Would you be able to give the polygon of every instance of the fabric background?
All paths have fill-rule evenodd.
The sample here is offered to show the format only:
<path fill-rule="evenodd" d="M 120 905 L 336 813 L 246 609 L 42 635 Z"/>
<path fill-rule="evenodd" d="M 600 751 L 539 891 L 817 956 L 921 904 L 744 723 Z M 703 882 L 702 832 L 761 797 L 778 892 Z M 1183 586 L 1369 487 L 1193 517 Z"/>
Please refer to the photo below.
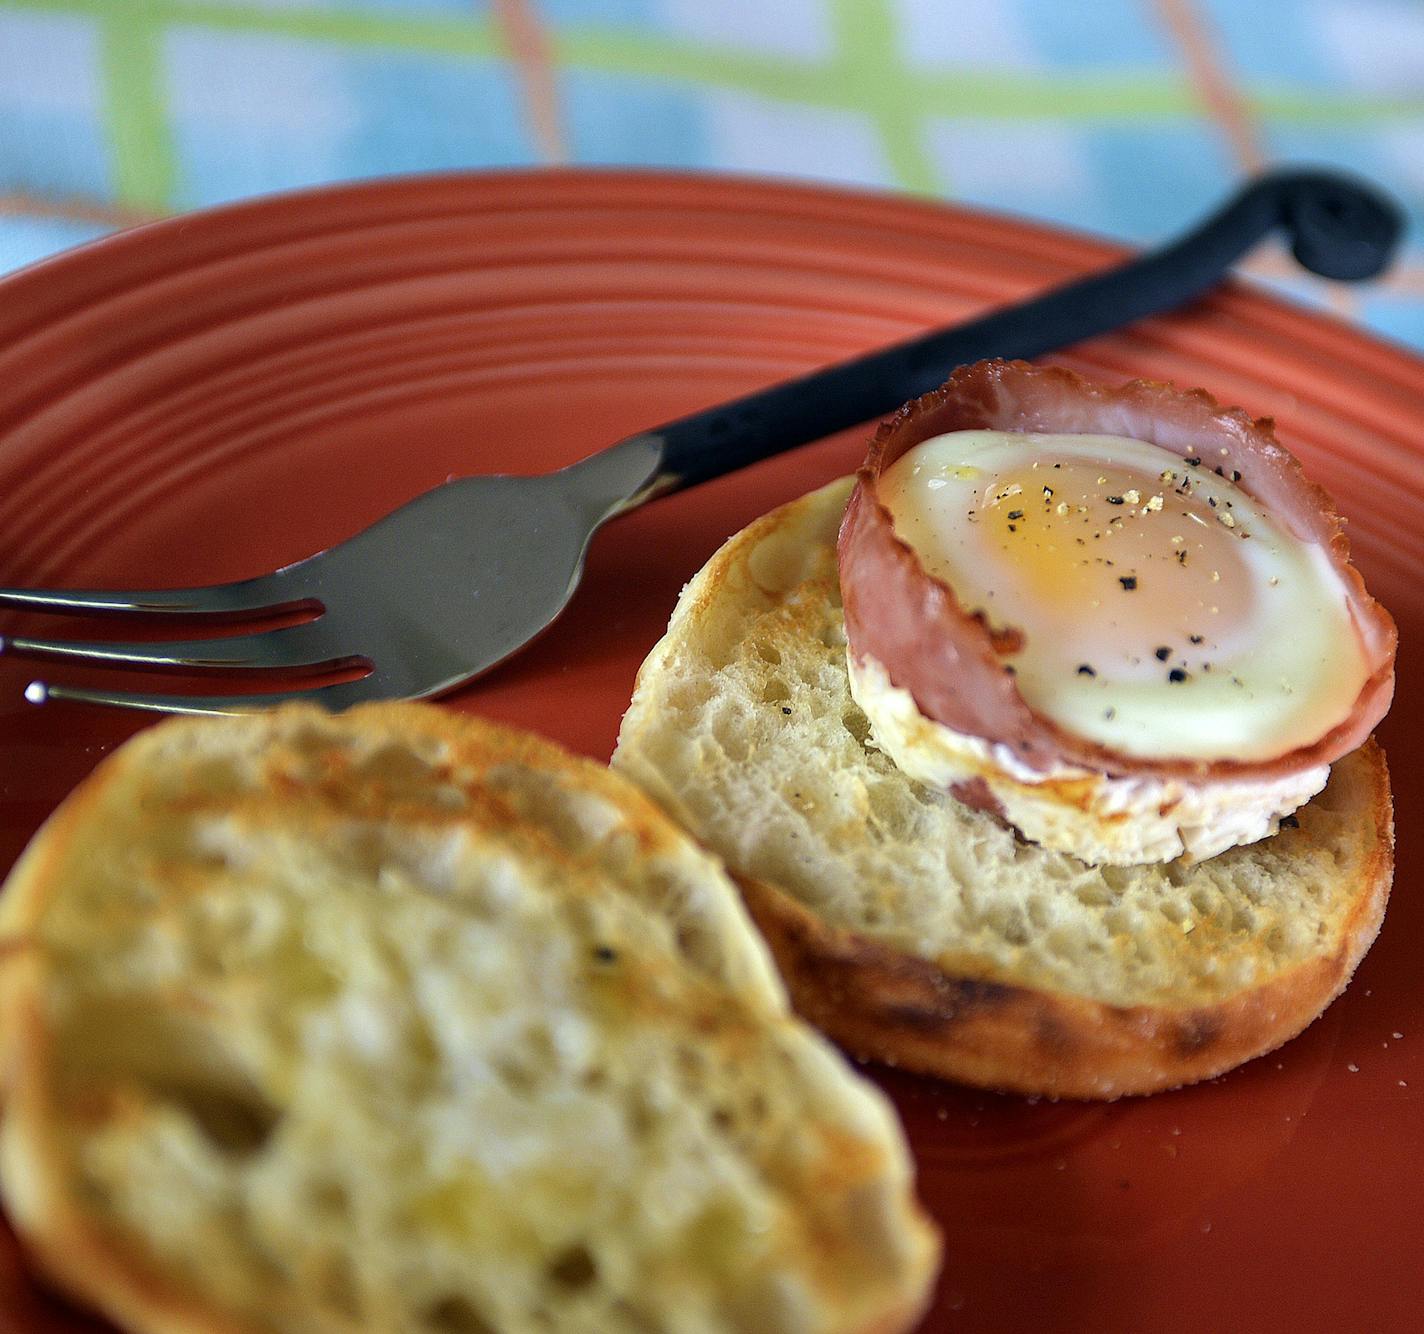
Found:
<path fill-rule="evenodd" d="M 1281 253 L 1254 259 L 1251 274 L 1400 341 L 1424 349 L 1424 14 L 1422 0 L 0 0 L 0 272 L 141 219 L 257 193 L 387 173 L 537 163 L 638 164 L 795 175 L 937 196 L 1041 218 L 1140 243 L 1165 238 L 1220 198 L 1236 177 L 1274 160 L 1342 164 L 1380 181 L 1405 202 L 1414 224 L 1407 258 L 1386 281 L 1358 290 L 1298 279 Z"/>

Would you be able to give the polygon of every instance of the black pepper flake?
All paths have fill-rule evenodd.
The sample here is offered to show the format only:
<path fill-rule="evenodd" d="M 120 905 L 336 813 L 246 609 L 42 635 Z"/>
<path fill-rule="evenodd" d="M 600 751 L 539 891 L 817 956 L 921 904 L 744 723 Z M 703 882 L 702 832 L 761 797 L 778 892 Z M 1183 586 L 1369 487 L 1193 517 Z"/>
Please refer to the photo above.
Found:
<path fill-rule="evenodd" d="M 1042 489 L 1044 499 L 1047 500 L 1052 498 L 1054 494 L 1053 490 L 1050 486 L 1044 485 Z"/>
<path fill-rule="evenodd" d="M 1298 817 L 1293 814 L 1289 814 L 1282 817 L 1279 822 L 1279 827 L 1283 829 L 1296 829 L 1300 827 L 1300 822 Z"/>
<path fill-rule="evenodd" d="M 1084 663 L 1077 666 L 1077 674 L 1082 676 L 1095 677 L 1097 672 L 1091 665 Z"/>
<path fill-rule="evenodd" d="M 1175 554 L 1177 560 L 1180 565 L 1185 565 L 1188 553 L 1184 550 L 1179 550 L 1175 552 Z"/>
<path fill-rule="evenodd" d="M 1188 673 L 1182 669 L 1178 668 L 1172 668 L 1168 674 L 1168 680 L 1172 683 L 1182 683 L 1188 679 Z"/>
<path fill-rule="evenodd" d="M 1122 506 L 1125 502 L 1124 497 L 1120 495 L 1110 495 L 1106 497 L 1107 503 L 1118 506 Z"/>
<path fill-rule="evenodd" d="M 1165 646 L 1161 646 L 1153 650 L 1158 661 L 1165 661 L 1170 657 L 1171 651 L 1170 647 Z"/>
<path fill-rule="evenodd" d="M 1134 591 L 1137 587 L 1137 578 L 1134 576 L 1124 576 L 1119 578 L 1119 582 L 1125 591 Z"/>
<path fill-rule="evenodd" d="M 782 710 L 781 710 L 784 715 L 790 715 L 792 711 L 791 707 L 787 706 L 782 706 Z"/>
<path fill-rule="evenodd" d="M 1220 466 L 1216 466 L 1213 470 L 1216 475 L 1223 477 L 1225 476 L 1224 469 Z"/>
<path fill-rule="evenodd" d="M 1217 501 L 1215 497 L 1208 497 L 1208 504 L 1213 508 L 1217 508 Z"/>
<path fill-rule="evenodd" d="M 1021 508 L 1015 510 L 1009 511 L 1007 517 L 1011 520 L 1018 520 L 1024 518 L 1024 512 Z"/>
<path fill-rule="evenodd" d="M 617 957 L 617 952 L 611 947 L 604 945 L 599 945 L 592 951 L 596 960 L 602 963 L 611 963 L 616 961 Z"/>
<path fill-rule="evenodd" d="M 1184 461 L 1188 466 L 1196 467 L 1200 465 L 1202 461 L 1201 456 L 1196 456 L 1192 457 L 1186 457 Z"/>
<path fill-rule="evenodd" d="M 1104 711 L 1103 717 L 1107 720 L 1113 720 L 1116 716 L 1116 708 L 1110 707 Z"/>
<path fill-rule="evenodd" d="M 1204 636 L 1197 634 L 1193 634 L 1189 636 L 1190 642 L 1195 645 L 1198 645 L 1204 642 Z"/>
<path fill-rule="evenodd" d="M 1010 523 L 1008 526 L 1008 531 L 1012 533 L 1017 531 L 1017 527 L 1016 524 Z"/>

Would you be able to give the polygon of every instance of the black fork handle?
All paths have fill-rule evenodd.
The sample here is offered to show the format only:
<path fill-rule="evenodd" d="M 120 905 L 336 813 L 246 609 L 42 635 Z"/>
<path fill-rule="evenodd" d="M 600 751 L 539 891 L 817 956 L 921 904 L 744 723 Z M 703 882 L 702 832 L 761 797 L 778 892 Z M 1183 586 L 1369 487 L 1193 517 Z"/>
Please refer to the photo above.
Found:
<path fill-rule="evenodd" d="M 1022 303 L 769 388 L 644 432 L 662 448 L 661 465 L 645 496 L 691 486 L 885 414 L 943 382 L 956 366 L 989 357 L 1032 358 L 1179 306 L 1211 289 L 1250 248 L 1278 227 L 1284 231 L 1297 261 L 1314 273 L 1341 281 L 1374 277 L 1389 264 L 1403 229 L 1402 211 L 1386 194 L 1365 181 L 1332 172 L 1280 169 L 1247 184 L 1220 209 L 1178 239 L 1102 273 L 1087 277 Z"/>

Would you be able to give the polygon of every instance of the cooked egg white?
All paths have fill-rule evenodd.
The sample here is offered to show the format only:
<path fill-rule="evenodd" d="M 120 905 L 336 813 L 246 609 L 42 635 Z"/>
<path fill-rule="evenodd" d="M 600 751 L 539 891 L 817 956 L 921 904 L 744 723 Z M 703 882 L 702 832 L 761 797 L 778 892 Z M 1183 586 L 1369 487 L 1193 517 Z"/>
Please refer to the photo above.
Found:
<path fill-rule="evenodd" d="M 1022 699 L 1040 716 L 1120 754 L 1141 758 L 1264 761 L 1314 742 L 1349 715 L 1369 672 L 1340 578 L 1323 549 L 1297 540 L 1238 487 L 1227 469 L 1125 437 L 964 431 L 924 441 L 885 471 L 878 488 L 898 535 L 912 546 L 926 570 L 949 585 L 963 607 L 1023 633 L 1023 648 L 1009 658 Z M 1273 833 L 1277 819 L 1324 786 L 1326 766 L 1266 784 L 1111 778 L 1068 766 L 1048 776 L 1020 768 L 1007 748 L 910 716 L 879 664 L 863 663 L 852 672 L 853 688 L 882 745 L 901 768 L 927 783 L 983 777 L 1024 835 L 1095 861 L 1152 861 L 1187 853 L 1200 857 Z"/>
<path fill-rule="evenodd" d="M 893 685 L 884 667 L 874 659 L 849 656 L 851 692 L 872 723 L 872 741 L 904 772 L 931 787 L 948 790 L 979 778 L 999 804 L 1005 818 L 1029 840 L 1047 848 L 1068 852 L 1091 864 L 1135 865 L 1173 860 L 1184 855 L 1198 861 L 1240 844 L 1249 844 L 1276 832 L 1282 816 L 1298 808 L 1324 787 L 1330 771 L 1327 764 L 1268 781 L 1195 781 L 1170 777 L 1115 777 L 1065 764 L 1042 772 L 1023 765 L 1009 747 L 957 732 L 920 714 L 910 693 Z"/>

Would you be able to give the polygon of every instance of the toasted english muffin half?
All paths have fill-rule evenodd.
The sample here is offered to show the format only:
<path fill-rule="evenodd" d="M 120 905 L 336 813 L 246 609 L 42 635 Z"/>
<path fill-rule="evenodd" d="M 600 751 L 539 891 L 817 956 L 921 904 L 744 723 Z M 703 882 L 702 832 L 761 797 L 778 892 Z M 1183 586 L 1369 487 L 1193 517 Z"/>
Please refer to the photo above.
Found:
<path fill-rule="evenodd" d="M 1379 929 L 1393 873 L 1392 807 L 1385 758 L 1373 740 L 1335 765 L 1328 786 L 1276 837 L 1197 863 L 1098 868 L 1024 842 L 998 820 L 909 779 L 879 750 L 849 690 L 836 564 L 836 534 L 851 484 L 848 478 L 781 507 L 730 539 L 686 588 L 665 635 L 643 665 L 613 761 L 729 865 L 801 1013 L 856 1054 L 976 1085 L 1025 1093 L 1094 1099 L 1149 1092 L 1212 1077 L 1299 1034 L 1344 987 Z"/>
<path fill-rule="evenodd" d="M 82 785 L 31 844 L 0 898 L 0 1050 L 5 1088 L 0 1170 L 6 1210 L 39 1263 L 61 1284 L 129 1330 L 237 1334 L 521 1334 L 525 1331 L 897 1331 L 910 1327 L 929 1294 L 938 1242 L 913 1199 L 908 1152 L 888 1102 L 789 1009 L 772 963 L 721 868 L 626 780 L 544 741 L 431 706 L 388 704 L 333 717 L 309 707 L 230 719 L 168 721 L 134 738 Z"/>

